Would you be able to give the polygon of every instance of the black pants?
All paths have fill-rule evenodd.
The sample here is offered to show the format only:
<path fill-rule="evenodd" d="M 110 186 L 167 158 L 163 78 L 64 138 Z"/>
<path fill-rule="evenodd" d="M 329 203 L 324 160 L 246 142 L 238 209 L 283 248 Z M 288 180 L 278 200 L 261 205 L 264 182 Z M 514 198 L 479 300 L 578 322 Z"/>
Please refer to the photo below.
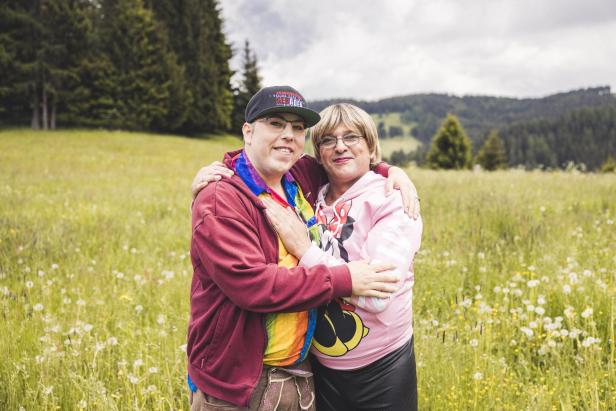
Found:
<path fill-rule="evenodd" d="M 417 410 L 417 382 L 413 338 L 400 348 L 367 366 L 356 370 L 334 370 L 321 365 L 313 356 L 311 359 L 315 382 L 317 411 L 336 411 L 375 410 L 402 411 Z"/>

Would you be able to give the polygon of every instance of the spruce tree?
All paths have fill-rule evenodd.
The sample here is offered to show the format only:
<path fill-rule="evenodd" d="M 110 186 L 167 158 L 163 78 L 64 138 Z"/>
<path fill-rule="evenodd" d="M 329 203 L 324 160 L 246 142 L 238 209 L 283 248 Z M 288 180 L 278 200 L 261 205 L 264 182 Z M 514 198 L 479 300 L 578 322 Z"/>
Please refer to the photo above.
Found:
<path fill-rule="evenodd" d="M 431 168 L 456 169 L 461 169 L 470 168 L 472 164 L 471 157 L 471 142 L 465 132 L 456 116 L 449 113 L 446 118 L 433 138 L 430 150 L 427 157 L 427 162 Z"/>
<path fill-rule="evenodd" d="M 504 148 L 503 143 L 496 130 L 493 130 L 479 151 L 476 161 L 483 169 L 490 171 L 506 168 L 507 166 L 507 155 Z"/>
<path fill-rule="evenodd" d="M 177 66 L 174 54 L 170 49 L 166 31 L 155 19 L 152 11 L 144 7 L 142 0 L 102 0 L 99 38 L 101 55 L 90 61 L 87 75 L 92 77 L 98 109 L 92 113 L 92 122 L 104 124 L 107 120 L 109 127 L 120 127 L 128 129 L 167 129 L 170 113 L 173 109 L 173 90 L 182 79 L 181 68 Z M 97 60 L 103 62 L 104 73 L 96 67 Z"/>
<path fill-rule="evenodd" d="M 180 2 L 172 0 L 147 0 L 147 4 L 155 13 L 157 17 L 167 28 L 171 47 L 176 55 L 178 64 L 181 68 L 185 82 L 184 95 L 190 103 L 186 105 L 185 118 L 178 130 L 188 134 L 195 134 L 230 128 L 233 99 L 230 83 L 232 73 L 229 66 L 231 50 L 222 31 L 222 22 L 217 0 L 184 0 Z"/>
<path fill-rule="evenodd" d="M 244 114 L 246 106 L 252 96 L 261 89 L 261 78 L 259 74 L 256 55 L 251 49 L 248 39 L 246 40 L 244 46 L 242 57 L 243 57 L 242 66 L 241 79 L 238 87 L 234 90 L 232 122 L 231 132 L 241 134 L 241 129 L 244 122 Z"/>

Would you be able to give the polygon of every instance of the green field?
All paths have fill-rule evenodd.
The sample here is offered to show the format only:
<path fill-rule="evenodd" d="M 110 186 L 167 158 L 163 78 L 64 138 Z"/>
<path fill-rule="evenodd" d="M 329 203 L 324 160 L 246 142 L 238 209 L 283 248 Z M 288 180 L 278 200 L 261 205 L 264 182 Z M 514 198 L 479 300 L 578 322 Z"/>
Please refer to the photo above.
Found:
<path fill-rule="evenodd" d="M 0 326 L 0 409 L 187 410 L 188 404 L 184 350 L 191 269 L 189 254 L 190 226 L 190 184 L 195 171 L 241 141 L 223 136 L 205 140 L 122 132 L 37 132 L 15 130 L 0 132 L 0 305 L 3 317 Z M 616 175 L 505 171 L 493 173 L 449 172 L 409 169 L 421 195 L 424 224 L 423 247 L 415 262 L 414 319 L 421 409 L 448 410 L 480 409 L 485 410 L 616 409 L 616 350 L 615 346 L 616 290 Z"/>

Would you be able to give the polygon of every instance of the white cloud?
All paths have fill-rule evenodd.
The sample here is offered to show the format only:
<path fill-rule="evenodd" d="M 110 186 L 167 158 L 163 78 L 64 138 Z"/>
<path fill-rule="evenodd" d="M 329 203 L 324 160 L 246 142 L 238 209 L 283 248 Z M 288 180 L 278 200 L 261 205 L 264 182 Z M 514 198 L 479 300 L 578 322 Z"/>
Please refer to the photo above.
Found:
<path fill-rule="evenodd" d="M 265 84 L 288 84 L 296 87 L 309 99 L 344 97 L 368 99 L 419 92 L 441 92 L 459 94 L 482 94 L 516 96 L 539 96 L 580 87 L 616 84 L 616 3 L 610 0 L 522 0 L 464 1 L 444 0 L 392 1 L 346 0 L 333 2 L 321 0 L 306 2 L 275 0 L 225 0 L 221 2 L 228 39 L 238 51 L 247 38 L 256 52 Z M 239 67 L 239 55 L 231 63 L 235 68 Z"/>

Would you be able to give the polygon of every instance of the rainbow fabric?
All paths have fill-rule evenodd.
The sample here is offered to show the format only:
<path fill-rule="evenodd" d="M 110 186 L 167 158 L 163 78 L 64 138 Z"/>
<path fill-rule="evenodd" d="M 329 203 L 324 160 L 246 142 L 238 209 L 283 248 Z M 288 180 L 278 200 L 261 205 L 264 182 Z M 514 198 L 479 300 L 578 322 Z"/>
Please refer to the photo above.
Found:
<path fill-rule="evenodd" d="M 272 366 L 284 366 L 296 364 L 305 359 L 310 347 L 316 323 L 316 309 L 307 311 L 288 313 L 274 313 L 266 315 L 265 322 L 267 337 L 267 344 L 264 354 L 264 364 Z M 234 170 L 256 196 L 263 197 L 270 196 L 283 205 L 293 207 L 297 213 L 307 225 L 311 240 L 319 242 L 318 228 L 313 209 L 294 180 L 290 173 L 286 173 L 282 180 L 284 190 L 287 198 L 283 199 L 268 187 L 252 165 L 243 150 L 233 161 Z M 279 249 L 278 266 L 290 268 L 297 266 L 298 260 L 288 252 L 278 237 Z"/>

